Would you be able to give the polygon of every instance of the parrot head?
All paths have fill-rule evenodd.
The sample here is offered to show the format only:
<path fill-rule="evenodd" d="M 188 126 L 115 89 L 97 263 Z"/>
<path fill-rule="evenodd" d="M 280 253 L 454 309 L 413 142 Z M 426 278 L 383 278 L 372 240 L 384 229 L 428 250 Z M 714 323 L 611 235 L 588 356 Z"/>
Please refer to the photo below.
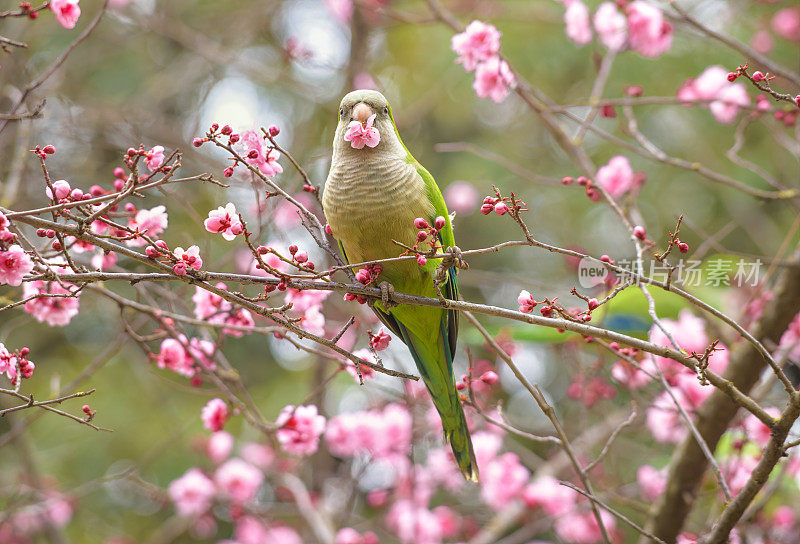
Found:
<path fill-rule="evenodd" d="M 378 153 L 391 155 L 395 154 L 404 157 L 407 153 L 397 133 L 390 106 L 387 100 L 380 92 L 372 90 L 356 90 L 345 95 L 341 101 L 339 111 L 339 119 L 334 140 L 334 154 L 342 154 L 366 156 Z"/>

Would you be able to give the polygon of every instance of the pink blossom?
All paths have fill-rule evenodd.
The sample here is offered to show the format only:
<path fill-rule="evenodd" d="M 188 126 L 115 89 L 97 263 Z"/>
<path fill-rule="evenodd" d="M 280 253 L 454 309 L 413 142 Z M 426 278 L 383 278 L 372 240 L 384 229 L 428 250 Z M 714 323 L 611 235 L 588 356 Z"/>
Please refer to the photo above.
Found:
<path fill-rule="evenodd" d="M 760 420 L 755 416 L 750 414 L 745 418 L 743 423 L 748 439 L 755 441 L 761 448 L 765 447 L 769 441 L 771 436 L 771 430 Z M 764 410 L 774 418 L 778 418 L 781 413 L 780 409 L 773 407 L 769 407 Z"/>
<path fill-rule="evenodd" d="M 223 431 L 216 431 L 218 432 L 213 432 L 206 443 L 206 454 L 213 463 L 220 464 L 228 458 L 233 450 L 234 440 L 230 433 Z"/>
<path fill-rule="evenodd" d="M 648 409 L 646 415 L 646 424 L 656 440 L 661 443 L 669 443 L 676 444 L 681 442 L 685 438 L 686 434 L 685 422 L 671 398 L 666 391 L 659 395 Z M 688 403 L 680 390 L 673 390 L 673 393 L 680 404 L 688 409 Z"/>
<path fill-rule="evenodd" d="M 323 302 L 332 292 L 320 289 L 308 289 L 300 290 L 291 288 L 286 290 L 285 302 L 293 305 L 292 309 L 298 312 L 303 313 L 313 307 L 320 308 Z"/>
<path fill-rule="evenodd" d="M 592 39 L 592 34 L 589 11 L 585 4 L 580 0 L 570 0 L 567 4 L 564 16 L 565 29 L 567 37 L 575 43 L 581 46 L 589 43 Z"/>
<path fill-rule="evenodd" d="M 45 188 L 45 193 L 48 198 L 57 200 L 65 199 L 70 196 L 72 190 L 70 185 L 67 181 L 62 179 L 52 182 L 52 191 L 49 186 Z"/>
<path fill-rule="evenodd" d="M 206 319 L 213 316 L 230 311 L 231 307 L 231 303 L 225 300 L 221 296 L 196 286 L 192 301 L 195 303 L 194 312 L 195 317 L 199 319 Z M 226 285 L 220 282 L 216 284 L 216 288 L 227 289 Z"/>
<path fill-rule="evenodd" d="M 275 423 L 279 428 L 276 434 L 279 442 L 283 450 L 289 453 L 303 456 L 312 454 L 317 451 L 320 437 L 325 430 L 326 420 L 324 416 L 318 414 L 317 406 L 312 405 L 295 407 L 289 404 L 281 411 Z"/>
<path fill-rule="evenodd" d="M 170 483 L 168 490 L 169 497 L 175 504 L 178 514 L 182 516 L 198 516 L 208 511 L 211 506 L 211 502 L 216 492 L 215 484 L 197 468 L 191 468 L 184 475 Z"/>
<path fill-rule="evenodd" d="M 398 537 L 404 544 L 440 544 L 442 540 L 441 528 L 435 515 L 426 508 L 418 506 L 412 501 L 403 499 L 395 502 L 390 509 L 386 517 L 386 524 Z"/>
<path fill-rule="evenodd" d="M 108 252 L 100 251 L 91 258 L 91 266 L 98 270 L 108 270 L 112 268 L 116 265 L 118 259 L 116 253 L 112 251 Z"/>
<path fill-rule="evenodd" d="M 245 444 L 241 447 L 241 455 L 244 460 L 252 465 L 264 470 L 270 467 L 275 458 L 275 453 L 272 448 L 264 444 L 254 443 L 250 442 Z"/>
<path fill-rule="evenodd" d="M 308 308 L 301 319 L 300 324 L 303 329 L 312 334 L 319 336 L 323 336 L 325 332 L 325 317 L 318 306 L 314 306 L 309 308 Z"/>
<path fill-rule="evenodd" d="M 343 25 L 348 24 L 352 15 L 354 7 L 352 0 L 325 0 L 325 5 L 331 13 L 336 21 Z M 357 86 L 355 88 L 361 88 L 363 87 Z"/>
<path fill-rule="evenodd" d="M 238 458 L 232 458 L 216 470 L 214 479 L 220 491 L 231 500 L 236 503 L 246 503 L 252 500 L 256 495 L 264 479 L 264 474 L 258 469 Z"/>
<path fill-rule="evenodd" d="M 159 145 L 152 147 L 146 154 L 145 157 L 145 162 L 148 168 L 152 172 L 158 170 L 163 164 L 165 158 L 164 155 L 164 147 Z"/>
<path fill-rule="evenodd" d="M 500 40 L 501 34 L 493 25 L 475 20 L 470 23 L 462 33 L 454 35 L 451 40 L 451 48 L 459 56 L 455 61 L 459 63 L 468 71 L 475 70 L 478 64 L 498 55 L 500 47 Z"/>
<path fill-rule="evenodd" d="M 156 358 L 156 363 L 159 368 L 165 368 L 185 376 L 190 377 L 195 374 L 191 358 L 184 345 L 178 339 L 172 338 L 166 338 L 161 344 L 159 353 Z"/>
<path fill-rule="evenodd" d="M 666 469 L 659 470 L 649 465 L 641 465 L 637 471 L 637 481 L 642 493 L 644 499 L 648 501 L 654 501 L 663 494 L 666 487 Z"/>
<path fill-rule="evenodd" d="M 221 431 L 229 416 L 227 404 L 221 398 L 214 398 L 207 402 L 201 411 L 201 418 L 205 428 L 212 432 Z"/>
<path fill-rule="evenodd" d="M 481 472 L 482 481 L 481 496 L 490 507 L 496 510 L 500 510 L 506 507 L 513 501 L 520 496 L 522 491 L 530 476 L 529 470 L 521 464 L 518 457 L 515 453 L 507 452 L 489 462 L 485 470 Z"/>
<path fill-rule="evenodd" d="M 602 42 L 608 49 L 618 51 L 624 47 L 627 40 L 627 21 L 625 15 L 619 10 L 614 2 L 607 1 L 600 5 L 595 13 L 593 21 L 595 29 Z"/>
<path fill-rule="evenodd" d="M 161 234 L 168 226 L 168 217 L 165 206 L 161 205 L 148 210 L 148 209 L 139 210 L 134 217 L 129 220 L 128 227 L 148 236 L 154 238 Z M 147 242 L 140 238 L 135 238 L 125 242 L 130 246 L 144 246 Z"/>
<path fill-rule="evenodd" d="M 258 544 L 266 543 L 275 544 L 304 544 L 304 542 L 298 533 L 293 529 L 287 526 L 279 525 L 272 525 L 267 531 L 263 540 L 259 540 Z"/>
<path fill-rule="evenodd" d="M 243 154 L 247 163 L 258 168 L 261 173 L 268 177 L 272 177 L 283 172 L 282 166 L 277 162 L 280 157 L 280 153 L 276 150 L 271 148 L 264 151 L 264 139 L 256 131 L 248 130 L 241 134 L 241 142 L 245 148 Z"/>
<path fill-rule="evenodd" d="M 538 303 L 534 300 L 530 292 L 526 290 L 522 290 L 519 295 L 517 301 L 519 305 L 519 311 L 524 313 L 528 313 L 532 312 L 535 307 Z"/>
<path fill-rule="evenodd" d="M 464 181 L 458 181 L 448 185 L 444 192 L 444 197 L 449 209 L 461 215 L 469 215 L 475 211 L 479 200 L 479 193 L 472 184 Z"/>
<path fill-rule="evenodd" d="M 335 540 L 335 544 L 363 544 L 363 536 L 354 529 L 349 527 L 345 527 L 338 531 Z"/>
<path fill-rule="evenodd" d="M 688 310 L 683 310 L 679 313 L 678 320 L 662 319 L 661 323 L 669 332 L 682 349 L 689 353 L 703 353 L 709 344 L 708 337 L 705 331 L 705 322 L 700 318 L 695 316 Z M 672 381 L 675 376 L 681 373 L 691 373 L 691 371 L 679 363 L 669 358 L 655 357 L 658 364 L 668 381 Z M 657 325 L 653 325 L 650 332 L 650 341 L 661 346 L 672 347 L 669 339 Z M 647 368 L 647 363 L 642 366 Z"/>
<path fill-rule="evenodd" d="M 250 311 L 243 308 L 237 310 L 232 312 L 226 316 L 220 316 L 218 318 L 224 317 L 224 324 L 228 326 L 222 329 L 222 332 L 233 337 L 242 337 L 245 333 L 249 334 L 251 332 L 233 328 L 230 328 L 230 326 L 245 328 L 251 328 L 255 326 L 255 322 Z M 214 317 L 209 321 L 215 322 Z"/>
<path fill-rule="evenodd" d="M 647 374 L 624 360 L 620 359 L 614 363 L 611 371 L 611 375 L 617 382 L 625 385 L 631 389 L 636 389 L 650 383 L 651 379 Z"/>
<path fill-rule="evenodd" d="M 774 45 L 774 40 L 768 30 L 758 30 L 753 36 L 750 43 L 752 48 L 763 55 L 769 54 Z"/>
<path fill-rule="evenodd" d="M 201 269 L 203 262 L 199 253 L 199 246 L 194 245 L 185 250 L 181 247 L 177 247 L 173 252 L 175 258 L 187 264 L 185 265 L 199 271 Z"/>
<path fill-rule="evenodd" d="M 429 451 L 426 463 L 426 468 L 433 478 L 435 483 L 441 483 L 448 491 L 456 491 L 462 488 L 465 484 L 465 480 L 459 470 L 454 458 L 452 451 L 448 448 L 437 448 Z"/>
<path fill-rule="evenodd" d="M 37 321 L 46 323 L 51 326 L 66 326 L 79 311 L 79 295 L 68 297 L 41 297 L 30 300 L 24 304 L 25 311 L 32 314 Z M 28 298 L 37 295 L 45 294 L 54 295 L 64 295 L 69 294 L 73 291 L 64 288 L 57 282 L 46 282 L 39 280 L 31 282 L 26 282 L 23 286 L 23 298 Z M 63 284 L 68 288 L 75 287 L 70 284 Z"/>
<path fill-rule="evenodd" d="M 228 241 L 234 240 L 237 235 L 241 234 L 244 230 L 243 225 L 236 211 L 235 205 L 229 202 L 223 207 L 219 207 L 215 210 L 210 211 L 207 218 L 204 222 L 204 226 L 208 232 L 219 233 Z"/>
<path fill-rule="evenodd" d="M 738 457 L 733 457 L 720 467 L 726 479 L 731 491 L 734 496 L 738 494 L 747 483 L 759 460 L 755 456 L 744 454 Z"/>
<path fill-rule="evenodd" d="M 568 514 L 557 519 L 555 523 L 555 531 L 559 538 L 574 544 L 595 544 L 603 541 L 603 535 L 592 511 Z M 616 525 L 614 517 L 606 511 L 601 509 L 600 516 L 607 531 L 612 532 Z"/>
<path fill-rule="evenodd" d="M 509 93 L 509 87 L 515 86 L 515 78 L 507 63 L 498 57 L 494 57 L 478 65 L 475 72 L 475 80 L 473 84 L 473 88 L 479 98 L 491 98 L 494 102 L 499 103 L 503 101 Z"/>
<path fill-rule="evenodd" d="M 607 164 L 599 168 L 595 177 L 595 181 L 613 197 L 618 198 L 635 186 L 635 176 L 629 161 L 626 156 L 618 155 L 611 158 Z"/>
<path fill-rule="evenodd" d="M 74 28 L 81 14 L 80 6 L 78 5 L 80 0 L 51 0 L 49 6 L 55 15 L 57 20 L 64 28 L 69 29 Z"/>
<path fill-rule="evenodd" d="M 573 490 L 561 484 L 552 476 L 546 475 L 539 477 L 522 491 L 522 498 L 525 504 L 530 508 L 542 508 L 547 515 L 553 517 L 560 517 L 573 509 L 577 502 L 579 495 Z"/>
<path fill-rule="evenodd" d="M 376 371 L 370 367 L 365 365 L 359 365 L 358 371 L 356 368 L 354 362 L 348 360 L 345 364 L 345 371 L 352 376 L 357 383 L 361 383 L 358 373 L 359 369 L 363 380 L 374 378 Z M 367 349 L 360 349 L 353 352 L 353 355 L 371 363 L 378 363 L 372 352 Z"/>
<path fill-rule="evenodd" d="M 771 28 L 777 35 L 786 40 L 791 41 L 800 41 L 800 7 L 788 7 L 780 10 L 775 13 L 771 21 Z"/>
<path fill-rule="evenodd" d="M 326 434 L 326 445 L 332 454 L 341 457 L 350 457 L 360 453 L 369 453 L 378 458 L 388 458 L 397 454 L 406 455 L 410 448 L 412 433 L 412 419 L 407 409 L 401 405 L 389 404 L 382 411 L 376 410 L 344 413 L 333 417 L 328 423 Z"/>
<path fill-rule="evenodd" d="M 746 89 L 742 83 L 734 83 L 723 87 L 717 95 L 718 100 L 713 101 L 709 104 L 709 108 L 715 120 L 722 124 L 730 124 L 734 122 L 739 114 L 740 108 L 750 104 L 750 99 Z"/>
<path fill-rule="evenodd" d="M 33 270 L 34 266 L 31 257 L 18 245 L 12 245 L 5 251 L 0 252 L 0 284 L 7 284 L 13 286 L 19 286 L 22 282 L 22 278 Z"/>
<path fill-rule="evenodd" d="M 673 37 L 673 27 L 669 22 L 665 21 L 661 9 L 642 0 L 636 0 L 627 6 L 626 11 L 628 18 L 629 47 L 644 57 L 656 58 L 670 49 Z"/>
<path fill-rule="evenodd" d="M 388 348 L 391 340 L 391 336 L 382 328 L 370 339 L 370 344 L 372 348 L 376 351 L 382 351 Z"/>
<path fill-rule="evenodd" d="M 249 515 L 245 515 L 236 520 L 234 536 L 235 536 L 237 544 L 260 544 L 273 541 L 267 540 L 267 528 L 262 521 L 255 517 Z"/>
<path fill-rule="evenodd" d="M 380 134 L 377 128 L 373 126 L 377 114 L 372 114 L 363 126 L 359 120 L 350 121 L 347 131 L 343 140 L 351 142 L 351 146 L 356 149 L 361 149 L 365 146 L 372 148 L 376 147 L 380 141 Z"/>

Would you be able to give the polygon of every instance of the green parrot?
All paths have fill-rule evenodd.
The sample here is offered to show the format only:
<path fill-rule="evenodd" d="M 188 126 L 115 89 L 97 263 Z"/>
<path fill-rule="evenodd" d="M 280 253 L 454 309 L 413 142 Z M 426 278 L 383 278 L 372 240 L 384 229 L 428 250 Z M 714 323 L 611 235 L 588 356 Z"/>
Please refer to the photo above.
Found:
<path fill-rule="evenodd" d="M 417 240 L 418 229 L 414 223 L 416 218 L 423 218 L 432 226 L 437 217 L 443 217 L 447 223 L 439 232 L 439 244 L 457 255 L 451 220 L 442 194 L 430 173 L 416 161 L 400 139 L 389 104 L 380 92 L 369 90 L 357 90 L 346 95 L 341 101 L 338 124 L 334 138 L 332 163 L 323 194 L 324 213 L 346 261 L 356 263 L 399 256 L 404 251 L 392 239 L 412 246 Z M 434 281 L 438 274 L 443 295 L 452 300 L 458 299 L 457 266 L 442 267 L 437 275 L 440 259 L 432 259 L 423 266 L 412 260 L 384 264 L 379 278 L 384 296 L 372 306 L 381 321 L 407 345 L 442 421 L 445 439 L 450 443 L 458 465 L 466 479 L 478 482 L 478 470 L 469 431 L 453 375 L 453 363 L 458 331 L 458 312 L 438 307 L 393 305 L 390 298 L 393 291 L 429 297 L 438 297 Z M 372 141 L 358 148 L 345 138 L 352 120 L 378 130 L 380 142 Z"/>

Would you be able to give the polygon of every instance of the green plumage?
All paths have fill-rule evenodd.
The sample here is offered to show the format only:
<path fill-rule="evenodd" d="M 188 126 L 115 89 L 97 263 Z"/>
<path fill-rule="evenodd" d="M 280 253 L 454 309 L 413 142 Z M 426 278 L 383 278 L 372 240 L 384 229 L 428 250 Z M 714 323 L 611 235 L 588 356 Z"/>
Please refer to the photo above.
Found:
<path fill-rule="evenodd" d="M 446 218 L 446 225 L 440 232 L 440 243 L 445 248 L 456 245 L 445 201 L 432 176 L 410 154 L 401 141 L 386 99 L 376 91 L 354 91 L 342 99 L 339 122 L 333 144 L 333 158 L 323 197 L 325 215 L 347 261 L 351 263 L 394 257 L 404 251 L 391 240 L 413 245 L 416 240 L 415 218 L 423 217 L 432 225 L 437 215 Z M 467 479 L 477 481 L 478 471 L 462 406 L 455 385 L 452 366 L 458 331 L 458 312 L 435 307 L 398 305 L 387 309 L 379 302 L 373 307 L 380 320 L 407 345 L 442 420 L 445 438 L 450 443 L 460 469 Z M 389 282 L 398 292 L 436 298 L 437 294 L 433 282 L 439 260 L 431 260 L 423 267 L 411 261 L 384 264 L 379 280 Z M 343 139 L 355 107 L 365 103 L 376 115 L 374 125 L 380 132 L 381 142 L 374 148 L 355 149 Z M 447 298 L 458 299 L 457 270 L 453 267 L 448 270 L 448 277 L 442 289 Z"/>

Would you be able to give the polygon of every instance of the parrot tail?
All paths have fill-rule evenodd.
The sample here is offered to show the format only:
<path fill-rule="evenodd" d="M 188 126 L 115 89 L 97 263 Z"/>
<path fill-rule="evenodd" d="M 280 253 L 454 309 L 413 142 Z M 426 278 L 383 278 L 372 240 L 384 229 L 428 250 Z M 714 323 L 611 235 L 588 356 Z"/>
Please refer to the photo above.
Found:
<path fill-rule="evenodd" d="M 471 439 L 463 409 L 459 403 L 458 408 L 453 416 L 449 417 L 442 416 L 442 420 L 444 431 L 444 438 L 450 445 L 454 454 L 458 466 L 466 480 L 478 483 L 479 476 L 477 463 Z"/>
<path fill-rule="evenodd" d="M 430 345 L 419 341 L 410 335 L 402 325 L 400 329 L 403 334 L 403 339 L 408 347 L 442 421 L 444 437 L 451 447 L 460 470 L 468 481 L 478 482 L 478 467 L 466 419 L 453 377 L 452 360 L 448 343 L 443 337 L 434 349 L 425 349 Z"/>

